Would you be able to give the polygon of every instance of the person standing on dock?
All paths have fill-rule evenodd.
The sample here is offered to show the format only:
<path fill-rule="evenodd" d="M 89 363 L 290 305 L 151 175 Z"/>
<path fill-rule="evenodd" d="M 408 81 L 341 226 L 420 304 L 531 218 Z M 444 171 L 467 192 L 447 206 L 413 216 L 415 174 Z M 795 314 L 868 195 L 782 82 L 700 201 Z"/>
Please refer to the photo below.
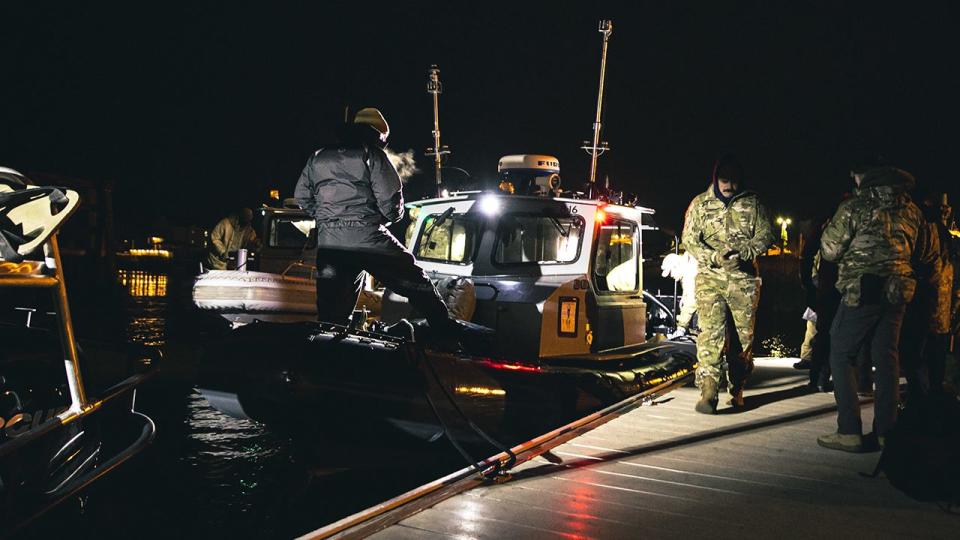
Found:
<path fill-rule="evenodd" d="M 252 225 L 253 217 L 253 211 L 249 208 L 242 208 L 237 212 L 222 219 L 217 223 L 211 232 L 209 249 L 206 261 L 206 268 L 214 270 L 226 270 L 229 254 L 235 253 L 240 249 L 259 249 L 262 245 Z"/>
<path fill-rule="evenodd" d="M 831 330 L 830 361 L 834 382 L 834 393 L 838 408 L 838 430 L 817 438 L 818 444 L 826 448 L 858 453 L 864 449 L 855 367 L 861 347 L 868 347 L 875 370 L 874 432 L 880 445 L 896 420 L 898 399 L 899 360 L 898 349 L 906 305 L 913 299 L 917 284 L 913 264 L 931 265 L 936 254 L 923 247 L 924 217 L 907 192 L 915 185 L 914 176 L 896 167 L 857 167 L 850 173 L 858 187 L 855 196 L 842 203 L 821 236 L 821 258 L 838 263 L 837 290 L 843 295 Z"/>
<path fill-rule="evenodd" d="M 741 167 L 733 156 L 727 155 L 715 162 L 710 188 L 692 200 L 686 213 L 682 242 L 687 250 L 697 261 L 699 269 L 696 279 L 696 295 L 700 332 L 697 338 L 698 366 L 695 379 L 702 395 L 695 408 L 700 413 L 714 414 L 717 408 L 719 384 L 722 373 L 721 354 L 726 343 L 730 404 L 736 407 L 743 406 L 742 390 L 753 367 L 752 348 L 756 312 L 760 291 L 760 281 L 756 258 L 767 250 L 775 241 L 767 211 L 754 192 L 742 189 L 744 175 Z"/>
<path fill-rule="evenodd" d="M 356 113 L 353 123 L 346 124 L 336 145 L 316 151 L 304 168 L 295 188 L 295 197 L 299 205 L 316 219 L 317 241 L 317 304 L 319 321 L 348 325 L 367 271 L 371 271 L 388 288 L 405 297 L 426 317 L 432 329 L 441 332 L 454 328 L 455 324 L 449 317 L 447 309 L 435 287 L 416 263 L 414 256 L 385 227 L 403 218 L 402 180 L 384 150 L 390 129 L 381 111 L 367 107 Z"/>

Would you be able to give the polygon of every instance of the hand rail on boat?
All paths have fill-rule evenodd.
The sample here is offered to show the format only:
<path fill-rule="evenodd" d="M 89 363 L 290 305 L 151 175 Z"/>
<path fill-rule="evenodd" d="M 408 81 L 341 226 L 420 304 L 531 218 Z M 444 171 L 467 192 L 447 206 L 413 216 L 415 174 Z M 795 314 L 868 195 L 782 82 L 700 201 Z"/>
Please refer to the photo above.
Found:
<path fill-rule="evenodd" d="M 287 274 L 291 269 L 295 267 L 299 267 L 306 268 L 310 270 L 310 279 L 316 278 L 315 274 L 317 269 L 315 265 L 306 264 L 302 261 L 294 261 L 288 265 L 286 269 L 281 273 L 281 277 L 284 279 L 288 278 Z"/>
<path fill-rule="evenodd" d="M 506 452 L 502 452 L 486 460 L 490 467 L 478 473 L 475 467 L 469 466 L 374 506 L 303 535 L 298 540 L 314 540 L 332 538 L 360 538 L 372 534 L 457 494 L 489 481 L 483 476 L 502 468 L 512 457 Z M 516 457 L 515 466 L 541 455 L 566 442 L 598 427 L 676 388 L 686 384 L 695 376 L 692 370 L 662 382 L 656 386 L 514 447 L 510 450 Z M 421 502 L 415 507 L 410 506 L 417 501 Z"/>
<path fill-rule="evenodd" d="M 65 418 L 60 417 L 52 418 L 27 432 L 17 437 L 6 440 L 0 447 L 0 459 L 48 433 L 77 419 L 80 415 L 71 415 Z M 155 374 L 157 370 L 152 370 L 145 373 L 141 373 L 130 376 L 106 390 L 100 398 L 90 404 L 84 412 L 88 413 L 101 408 L 109 402 L 131 391 Z"/>

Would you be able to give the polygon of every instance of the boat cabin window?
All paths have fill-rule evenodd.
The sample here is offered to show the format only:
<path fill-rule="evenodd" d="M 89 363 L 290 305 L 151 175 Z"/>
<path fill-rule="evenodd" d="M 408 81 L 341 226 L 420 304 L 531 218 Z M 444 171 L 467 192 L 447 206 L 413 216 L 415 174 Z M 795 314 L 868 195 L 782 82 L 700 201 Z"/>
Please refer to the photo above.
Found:
<path fill-rule="evenodd" d="M 415 255 L 418 259 L 448 263 L 466 264 L 472 261 L 475 245 L 479 239 L 477 222 L 472 218 L 462 215 L 454 215 L 442 220 L 439 224 L 434 225 L 443 214 L 433 214 L 425 218 L 416 247 Z"/>
<path fill-rule="evenodd" d="M 268 247 L 281 248 L 312 249 L 316 247 L 316 235 L 312 233 L 315 226 L 314 220 L 306 219 L 302 216 L 274 216 L 270 222 L 268 232 Z"/>
<path fill-rule="evenodd" d="M 494 264 L 555 264 L 574 262 L 579 256 L 585 220 L 578 216 L 558 217 L 538 215 L 506 214 L 500 219 L 494 255 Z"/>
<path fill-rule="evenodd" d="M 594 281 L 598 289 L 602 291 L 621 292 L 633 292 L 639 290 L 639 270 L 637 258 L 638 238 L 638 228 L 636 223 L 614 219 L 598 227 L 596 255 L 594 263 Z"/>

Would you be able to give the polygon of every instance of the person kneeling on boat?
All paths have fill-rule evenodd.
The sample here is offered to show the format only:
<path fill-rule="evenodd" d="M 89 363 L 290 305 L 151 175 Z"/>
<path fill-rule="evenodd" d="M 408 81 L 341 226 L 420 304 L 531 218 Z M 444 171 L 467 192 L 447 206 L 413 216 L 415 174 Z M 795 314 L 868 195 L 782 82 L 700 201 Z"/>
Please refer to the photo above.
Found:
<path fill-rule="evenodd" d="M 403 217 L 403 200 L 401 179 L 384 150 L 389 132 L 388 124 L 378 109 L 366 108 L 357 112 L 352 124 L 346 124 L 336 145 L 317 150 L 307 163 L 296 185 L 295 197 L 299 205 L 316 219 L 317 243 L 317 304 L 319 321 L 348 324 L 362 286 L 366 271 L 370 272 L 388 288 L 405 297 L 425 316 L 432 328 L 439 334 L 460 328 L 449 316 L 447 309 L 433 284 L 416 264 L 414 256 L 385 227 L 398 221 Z"/>

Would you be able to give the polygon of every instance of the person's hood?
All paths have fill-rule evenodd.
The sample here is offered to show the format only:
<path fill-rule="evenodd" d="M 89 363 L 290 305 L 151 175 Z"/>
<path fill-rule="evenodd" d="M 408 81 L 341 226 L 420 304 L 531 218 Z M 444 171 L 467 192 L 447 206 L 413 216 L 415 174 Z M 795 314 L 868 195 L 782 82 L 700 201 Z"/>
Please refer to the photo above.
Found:
<path fill-rule="evenodd" d="M 734 155 L 730 154 L 724 154 L 715 162 L 712 173 L 712 191 L 715 197 L 723 202 L 727 205 L 736 197 L 741 195 L 747 191 L 745 185 L 745 176 L 741 165 Z M 732 197 L 727 197 L 723 195 L 718 186 L 718 179 L 722 177 L 731 180 L 736 180 L 739 185 L 739 192 Z"/>
<path fill-rule="evenodd" d="M 868 170 L 860 184 L 859 189 L 864 190 L 871 188 L 882 187 L 891 187 L 898 191 L 910 191 L 916 186 L 916 179 L 909 173 L 899 168 L 886 166 L 887 167 L 879 167 Z"/>

